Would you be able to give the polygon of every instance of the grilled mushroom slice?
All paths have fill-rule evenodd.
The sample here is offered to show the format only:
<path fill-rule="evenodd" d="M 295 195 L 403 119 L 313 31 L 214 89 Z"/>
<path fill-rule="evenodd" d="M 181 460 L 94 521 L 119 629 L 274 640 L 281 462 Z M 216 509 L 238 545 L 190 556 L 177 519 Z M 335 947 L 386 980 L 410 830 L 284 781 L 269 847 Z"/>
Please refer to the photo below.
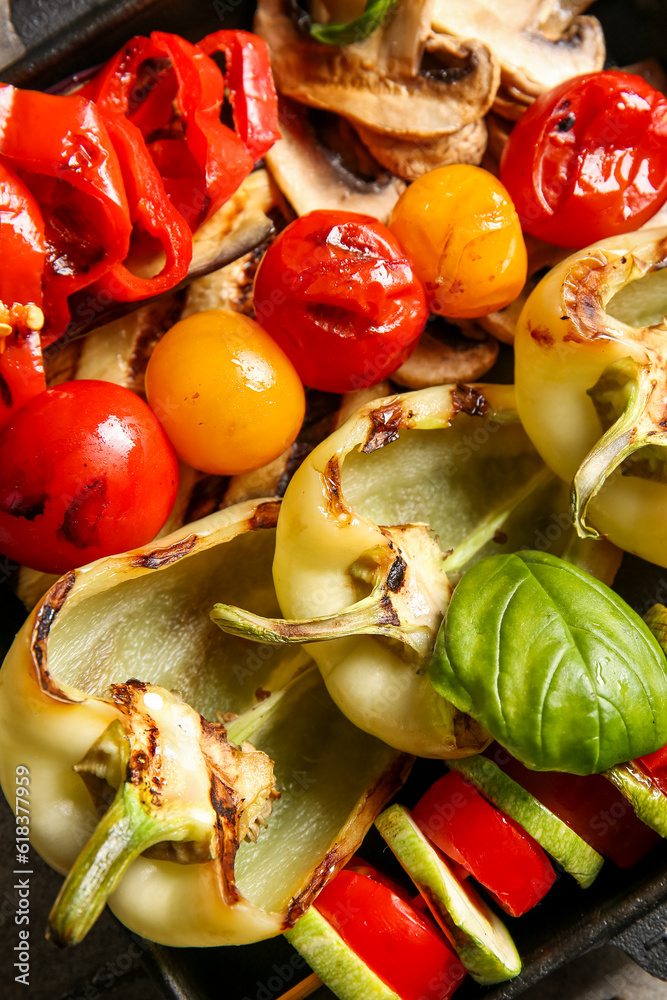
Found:
<path fill-rule="evenodd" d="M 510 118 L 519 117 L 531 101 L 542 92 L 573 76 L 601 69 L 604 65 L 605 49 L 602 29 L 596 18 L 580 15 L 590 4 L 591 0 L 469 0 L 457 4 L 444 0 L 434 0 L 432 23 L 434 30 L 462 37 L 473 37 L 489 45 L 501 63 L 501 89 L 493 109 Z"/>
<path fill-rule="evenodd" d="M 402 181 L 378 167 L 376 177 L 369 179 L 361 178 L 346 167 L 338 156 L 319 142 L 314 128 L 310 122 L 307 108 L 293 101 L 281 99 L 280 129 L 282 137 L 267 154 L 265 159 L 275 181 L 297 214 L 301 215 L 316 209 L 341 209 L 363 213 L 386 221 L 405 186 Z"/>
<path fill-rule="evenodd" d="M 482 162 L 487 146 L 487 129 L 483 118 L 466 125 L 457 132 L 421 141 L 400 138 L 390 134 L 378 132 L 359 126 L 358 133 L 377 161 L 397 175 L 408 180 L 414 180 L 430 170 L 442 166 L 461 163 L 478 165 Z"/>
<path fill-rule="evenodd" d="M 499 348 L 498 341 L 472 324 L 467 328 L 465 337 L 454 327 L 437 318 L 433 318 L 427 326 L 411 356 L 391 377 L 398 385 L 412 389 L 421 389 L 456 382 L 468 382 L 476 380 L 488 372 L 496 360 Z"/>
<path fill-rule="evenodd" d="M 302 29 L 303 11 L 291 0 L 259 0 L 255 29 L 269 44 L 277 86 L 282 93 L 309 105 L 334 111 L 358 125 L 402 138 L 424 139 L 456 132 L 483 116 L 491 105 L 499 83 L 499 67 L 487 44 L 477 41 L 462 41 L 437 37 L 430 28 L 434 6 L 433 0 L 412 0 L 398 4 L 389 18 L 364 41 L 346 46 L 328 46 L 315 41 Z"/>

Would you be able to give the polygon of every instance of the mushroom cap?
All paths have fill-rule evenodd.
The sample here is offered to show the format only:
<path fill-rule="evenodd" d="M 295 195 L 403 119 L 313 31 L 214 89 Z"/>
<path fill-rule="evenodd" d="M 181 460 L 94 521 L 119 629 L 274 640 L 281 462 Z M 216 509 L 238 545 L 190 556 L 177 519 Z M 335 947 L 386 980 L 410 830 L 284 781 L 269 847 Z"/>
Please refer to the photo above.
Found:
<path fill-rule="evenodd" d="M 437 330 L 437 336 L 427 328 L 422 335 L 410 357 L 391 377 L 398 385 L 413 389 L 419 389 L 451 383 L 475 381 L 489 371 L 497 358 L 499 345 L 496 339 L 472 324 L 468 324 L 467 333 L 475 333 L 475 337 L 463 336 L 450 329 L 438 328 L 439 324 L 431 328 Z"/>
<path fill-rule="evenodd" d="M 602 69 L 605 58 L 605 47 L 602 29 L 596 18 L 577 15 L 590 5 L 590 0 L 467 0 L 463 3 L 453 3 L 448 0 L 434 0 L 432 22 L 434 30 L 464 37 L 473 37 L 489 45 L 501 63 L 501 93 L 494 109 L 510 117 L 519 117 L 527 104 L 542 92 L 573 76 Z"/>
<path fill-rule="evenodd" d="M 377 161 L 395 174 L 407 180 L 414 180 L 431 170 L 441 166 L 460 163 L 478 165 L 482 162 L 487 145 L 487 130 L 484 119 L 481 118 L 466 125 L 457 132 L 418 141 L 400 138 L 388 133 L 380 133 L 362 126 L 356 127 L 359 135 Z"/>
<path fill-rule="evenodd" d="M 491 105 L 499 83 L 499 65 L 485 42 L 435 35 L 430 28 L 433 0 L 415 0 L 397 5 L 392 15 L 363 42 L 342 46 L 320 44 L 304 34 L 290 16 L 287 0 L 259 0 L 254 28 L 267 42 L 271 51 L 272 68 L 279 91 L 306 104 L 337 112 L 356 124 L 399 136 L 419 139 L 456 132 L 485 114 Z"/>

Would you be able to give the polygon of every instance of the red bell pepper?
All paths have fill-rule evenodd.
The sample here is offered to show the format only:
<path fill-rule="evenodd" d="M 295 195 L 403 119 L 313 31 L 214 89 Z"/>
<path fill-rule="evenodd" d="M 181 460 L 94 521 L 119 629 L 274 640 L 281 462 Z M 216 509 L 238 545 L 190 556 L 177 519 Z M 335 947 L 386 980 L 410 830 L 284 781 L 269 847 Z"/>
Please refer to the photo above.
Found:
<path fill-rule="evenodd" d="M 660 839 L 659 835 L 639 820 L 630 803 L 612 784 L 601 775 L 582 776 L 559 772 L 537 772 L 527 768 L 496 744 L 484 753 L 499 767 L 578 834 L 591 847 L 623 868 L 629 868 L 638 862 Z"/>
<path fill-rule="evenodd" d="M 269 51 L 264 40 L 253 34 L 243 31 L 221 30 L 205 37 L 197 46 L 209 55 L 222 51 L 225 56 L 225 84 L 230 96 L 236 131 L 254 161 L 260 160 L 280 137 L 277 109 L 277 98 L 270 67 Z"/>
<path fill-rule="evenodd" d="M 149 38 L 138 36 L 130 41 L 82 91 L 107 114 L 124 114 L 140 129 L 173 203 L 194 231 L 234 193 L 255 162 L 241 136 L 220 122 L 220 114 L 226 82 L 216 64 L 201 48 L 176 35 L 154 31 Z M 249 95 L 247 102 L 240 92 L 233 91 L 239 109 L 238 121 L 252 141 L 252 148 L 263 148 L 268 140 L 266 120 L 257 111 L 260 88 L 256 97 Z M 236 46 L 228 39 L 223 43 L 231 49 L 233 70 L 231 88 L 243 84 L 250 73 L 239 60 Z M 165 60 L 170 62 L 171 70 L 156 70 L 152 81 L 136 87 L 143 67 L 148 60 Z M 143 101 L 136 96 L 143 90 Z M 261 52 L 262 43 L 258 41 L 257 50 Z M 212 52 L 219 47 L 211 43 Z M 254 139 L 256 123 L 259 131 Z M 255 58 L 258 67 L 262 59 Z"/>
<path fill-rule="evenodd" d="M 42 281 L 46 252 L 43 221 L 38 205 L 26 187 L 15 174 L 0 161 L 0 257 L 2 264 L 0 271 L 0 429 L 12 418 L 17 409 L 46 388 L 39 333 L 43 320 L 40 308 L 42 301 Z"/>
<path fill-rule="evenodd" d="M 0 85 L 0 160 L 20 176 L 39 206 L 43 218 L 46 255 L 43 304 L 46 321 L 41 344 L 45 346 L 61 336 L 69 320 L 68 297 L 75 291 L 90 284 L 127 255 L 132 229 L 119 161 L 99 112 L 92 104 L 78 95 L 58 96 L 17 89 L 9 85 Z"/>
<path fill-rule="evenodd" d="M 115 301 L 130 301 L 160 294 L 173 288 L 186 276 L 192 256 L 192 237 L 188 224 L 168 198 L 160 175 L 147 149 L 139 129 L 122 115 L 107 115 L 104 119 L 119 160 L 129 205 L 130 217 L 141 245 L 151 251 L 146 237 L 157 243 L 164 252 L 165 262 L 159 273 L 151 277 L 141 277 L 132 273 L 124 262 L 117 262 L 95 283 L 94 291 L 106 289 Z"/>
<path fill-rule="evenodd" d="M 413 818 L 428 838 L 444 853 L 468 870 L 497 900 L 500 906 L 513 916 L 521 915 L 538 903 L 545 895 L 555 880 L 555 872 L 543 850 L 525 831 L 484 798 L 461 774 L 452 771 L 443 776 L 422 796 L 413 812 Z"/>
<path fill-rule="evenodd" d="M 344 943 L 392 990 L 403 1000 L 447 1000 L 462 982 L 466 971 L 430 919 L 415 910 L 405 898 L 403 893 L 370 866 L 364 866 L 364 874 L 344 868 L 317 896 L 314 906 L 341 937 Z"/>

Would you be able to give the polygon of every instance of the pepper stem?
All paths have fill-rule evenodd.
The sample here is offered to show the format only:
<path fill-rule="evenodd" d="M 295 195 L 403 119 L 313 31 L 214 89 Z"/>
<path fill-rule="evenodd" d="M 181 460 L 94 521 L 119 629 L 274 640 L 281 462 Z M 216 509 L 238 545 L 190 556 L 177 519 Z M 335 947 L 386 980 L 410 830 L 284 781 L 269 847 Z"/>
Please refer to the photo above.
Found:
<path fill-rule="evenodd" d="M 233 606 L 216 603 L 210 614 L 211 620 L 224 631 L 243 638 L 269 644 L 294 643 L 304 643 L 365 634 L 375 634 L 398 640 L 420 651 L 429 629 L 424 626 L 401 622 L 393 607 L 385 586 L 379 582 L 369 596 L 334 614 L 299 620 L 265 618 Z"/>
<path fill-rule="evenodd" d="M 651 400 L 656 388 L 655 376 L 648 366 L 642 366 L 632 358 L 628 357 L 607 367 L 594 387 L 588 391 L 606 431 L 583 461 L 574 478 L 571 496 L 575 529 L 581 538 L 600 538 L 599 533 L 587 520 L 589 506 L 610 475 L 631 455 L 648 444 L 658 445 L 667 443 L 667 435 L 657 427 L 651 411 Z"/>
<path fill-rule="evenodd" d="M 149 813 L 141 798 L 140 789 L 127 782 L 122 782 L 111 805 L 98 824 L 92 836 L 81 852 L 65 881 L 50 913 L 47 937 L 60 947 L 77 944 L 82 940 L 98 918 L 109 896 L 117 886 L 128 867 L 142 852 L 160 842 L 178 836 L 178 831 Z"/>

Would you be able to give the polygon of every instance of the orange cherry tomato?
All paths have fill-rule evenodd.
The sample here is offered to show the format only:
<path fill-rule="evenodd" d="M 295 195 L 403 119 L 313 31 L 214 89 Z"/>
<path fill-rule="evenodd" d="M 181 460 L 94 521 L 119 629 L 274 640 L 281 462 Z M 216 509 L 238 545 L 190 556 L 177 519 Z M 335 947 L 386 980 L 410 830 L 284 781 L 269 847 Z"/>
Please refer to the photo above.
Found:
<path fill-rule="evenodd" d="M 431 311 L 448 317 L 471 318 L 486 315 L 507 305 L 515 299 L 525 284 L 527 269 L 527 256 L 518 215 L 506 190 L 497 178 L 481 168 L 467 165 L 451 165 L 429 171 L 409 186 L 395 205 L 389 227 L 404 248 L 425 288 Z"/>
<path fill-rule="evenodd" d="M 150 359 L 146 374 L 146 391 L 148 402 L 160 420 L 180 459 L 193 467 L 208 473 L 223 475 L 239 474 L 261 467 L 281 454 L 296 438 L 302 423 L 305 407 L 304 390 L 294 368 L 282 350 L 255 321 L 241 314 L 220 308 L 195 314 L 177 323 L 158 343 Z"/>

